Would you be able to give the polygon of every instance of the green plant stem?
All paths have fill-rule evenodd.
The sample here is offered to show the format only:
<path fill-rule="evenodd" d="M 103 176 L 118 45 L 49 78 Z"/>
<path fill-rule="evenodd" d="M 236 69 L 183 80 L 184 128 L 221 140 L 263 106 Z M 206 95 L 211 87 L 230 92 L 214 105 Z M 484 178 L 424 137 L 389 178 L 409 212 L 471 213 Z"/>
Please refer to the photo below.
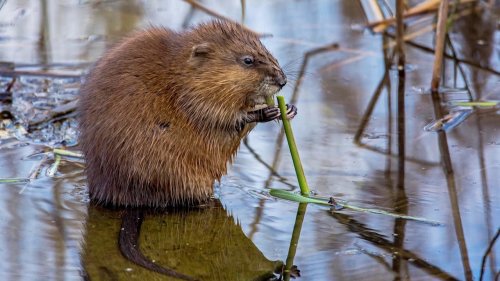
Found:
<path fill-rule="evenodd" d="M 275 104 L 273 96 L 268 96 L 270 97 L 266 97 L 266 104 L 269 106 L 275 106 Z"/>
<path fill-rule="evenodd" d="M 57 155 L 72 157 L 79 158 L 83 158 L 83 154 L 78 152 L 62 149 L 53 149 L 53 153 Z"/>
<path fill-rule="evenodd" d="M 499 102 L 497 101 L 474 101 L 470 102 L 453 102 L 453 105 L 462 106 L 468 106 L 473 107 L 471 106 L 482 107 L 492 107 L 498 105 Z"/>
<path fill-rule="evenodd" d="M 284 190 L 276 189 L 271 189 L 269 193 L 273 196 L 279 198 L 291 201 L 302 203 L 311 203 L 329 206 L 332 206 L 332 204 L 328 203 L 328 201 L 313 198 L 306 196 L 304 196 Z"/>
<path fill-rule="evenodd" d="M 28 178 L 0 178 L 0 184 L 5 183 L 10 183 L 14 184 L 21 183 L 29 183 L 31 180 Z"/>
<path fill-rule="evenodd" d="M 301 191 L 301 194 L 305 196 L 309 196 L 310 192 L 304 173 L 303 169 L 298 152 L 290 123 L 287 117 L 287 110 L 284 98 L 283 96 L 277 96 L 278 103 L 280 110 L 284 129 L 287 140 L 292 158 L 297 177 Z"/>
<path fill-rule="evenodd" d="M 59 166 L 61 162 L 61 155 L 59 154 L 55 154 L 54 161 L 54 162 L 47 171 L 47 176 L 52 177 L 54 177 L 57 172 Z"/>
<path fill-rule="evenodd" d="M 316 197 L 308 197 L 293 193 L 288 191 L 276 189 L 271 189 L 270 194 L 275 197 L 296 202 L 303 203 L 310 203 L 322 205 L 326 205 L 332 207 L 335 211 L 339 210 L 343 208 L 348 209 L 354 211 L 377 214 L 389 216 L 397 218 L 422 222 L 437 226 L 438 225 L 442 225 L 442 223 L 424 218 L 416 217 L 407 215 L 403 215 L 395 213 L 391 213 L 383 210 L 370 208 L 364 208 L 348 204 L 345 202 L 338 202 L 341 200 L 337 200 L 333 203 L 329 202 L 325 199 Z"/>

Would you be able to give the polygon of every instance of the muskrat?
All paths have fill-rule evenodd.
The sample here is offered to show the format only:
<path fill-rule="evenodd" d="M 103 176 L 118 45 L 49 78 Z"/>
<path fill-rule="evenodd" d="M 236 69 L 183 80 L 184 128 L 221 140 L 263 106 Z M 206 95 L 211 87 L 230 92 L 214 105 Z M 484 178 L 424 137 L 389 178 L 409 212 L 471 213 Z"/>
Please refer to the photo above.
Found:
<path fill-rule="evenodd" d="M 96 204 L 132 207 L 165 207 L 200 204 L 207 201 L 213 193 L 213 184 L 226 173 L 228 162 L 232 162 L 242 138 L 259 122 L 265 122 L 277 119 L 280 115 L 278 107 L 264 107 L 266 98 L 275 94 L 286 84 L 287 79 L 277 61 L 261 43 L 258 35 L 236 23 L 225 21 L 213 21 L 182 32 L 176 32 L 165 28 L 155 27 L 133 34 L 106 52 L 91 71 L 82 87 L 79 105 L 80 127 L 80 145 L 85 157 L 90 198 Z M 287 116 L 292 119 L 297 111 L 296 106 L 288 106 Z"/>

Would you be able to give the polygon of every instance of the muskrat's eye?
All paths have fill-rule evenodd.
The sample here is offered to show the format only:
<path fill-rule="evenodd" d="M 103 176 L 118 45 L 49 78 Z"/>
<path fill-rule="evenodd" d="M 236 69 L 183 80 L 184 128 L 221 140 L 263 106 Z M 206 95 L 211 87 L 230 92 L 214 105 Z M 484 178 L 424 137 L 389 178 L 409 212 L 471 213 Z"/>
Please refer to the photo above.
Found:
<path fill-rule="evenodd" d="M 242 60 L 244 64 L 249 66 L 254 64 L 254 58 L 251 56 L 244 56 L 242 59 Z"/>

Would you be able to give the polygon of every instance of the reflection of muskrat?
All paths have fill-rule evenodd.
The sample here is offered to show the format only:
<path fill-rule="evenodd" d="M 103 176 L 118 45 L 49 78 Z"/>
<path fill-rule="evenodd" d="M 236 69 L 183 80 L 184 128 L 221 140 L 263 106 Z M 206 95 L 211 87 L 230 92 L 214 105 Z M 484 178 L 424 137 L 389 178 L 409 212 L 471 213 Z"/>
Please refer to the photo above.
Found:
<path fill-rule="evenodd" d="M 226 173 L 227 162 L 232 160 L 242 139 L 253 127 L 255 122 L 265 122 L 278 118 L 279 110 L 275 107 L 262 108 L 266 97 L 273 95 L 286 84 L 286 77 L 275 59 L 259 41 L 258 35 L 235 23 L 215 21 L 182 33 L 178 33 L 162 28 L 155 28 L 135 34 L 108 51 L 95 67 L 82 87 L 79 107 L 81 132 L 80 143 L 85 155 L 90 196 L 96 203 L 124 206 L 137 206 L 160 207 L 195 204 L 206 201 L 213 192 L 213 183 Z M 288 117 L 292 118 L 296 113 L 295 106 L 289 106 Z"/>

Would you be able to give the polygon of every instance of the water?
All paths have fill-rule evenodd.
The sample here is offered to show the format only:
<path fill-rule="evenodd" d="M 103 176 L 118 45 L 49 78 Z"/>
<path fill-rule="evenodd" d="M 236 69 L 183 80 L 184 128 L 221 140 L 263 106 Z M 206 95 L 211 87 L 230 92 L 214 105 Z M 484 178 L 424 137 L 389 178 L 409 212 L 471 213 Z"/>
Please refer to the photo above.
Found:
<path fill-rule="evenodd" d="M 292 97 L 300 112 L 292 124 L 309 185 L 317 194 L 346 200 L 353 205 L 412 215 L 442 222 L 440 226 L 345 210 L 333 212 L 326 207 L 311 205 L 299 208 L 298 204 L 276 199 L 269 195 L 269 187 L 299 191 L 287 145 L 279 142 L 280 126 L 273 122 L 260 125 L 251 133 L 226 177 L 216 186 L 215 195 L 220 202 L 196 211 L 179 211 L 146 216 L 139 244 L 146 256 L 157 263 L 206 280 L 256 280 L 279 276 L 283 264 L 296 265 L 303 280 L 427 280 L 479 278 L 483 256 L 500 225 L 500 193 L 496 173 L 500 172 L 498 116 L 497 111 L 476 110 L 462 123 L 445 133 L 424 131 L 424 127 L 436 119 L 432 96 L 429 92 L 433 55 L 415 47 L 407 46 L 407 68 L 405 84 L 405 150 L 404 173 L 398 156 L 397 70 L 391 66 L 385 81 L 391 83 L 377 95 L 375 91 L 385 74 L 383 38 L 352 27 L 365 23 L 358 1 L 259 1 L 247 2 L 245 22 L 252 29 L 274 35 L 262 40 L 288 72 L 289 83 L 282 92 L 289 101 Z M 158 280 L 165 277 L 137 266 L 124 259 L 117 248 L 117 234 L 120 228 L 120 213 L 89 206 L 82 161 L 77 158 L 63 156 L 56 173 L 46 175 L 56 160 L 52 148 L 75 148 L 78 133 L 74 116 L 64 116 L 63 122 L 43 123 L 30 131 L 30 124 L 51 114 L 56 107 L 75 99 L 81 76 L 108 46 L 133 30 L 151 25 L 163 25 L 179 30 L 185 26 L 209 19 L 205 13 L 194 11 L 183 1 L 7 1 L 0 13 L 0 61 L 15 63 L 18 71 L 51 72 L 59 76 L 20 76 L 12 87 L 12 103 L 0 103 L 0 111 L 10 111 L 16 120 L 4 119 L 0 126 L 0 178 L 37 178 L 27 183 L 1 184 L 0 209 L 0 280 L 80 280 L 89 275 L 92 280 Z M 451 36 L 461 57 L 478 63 L 494 72 L 462 64 L 466 79 L 456 75 L 451 60 L 446 65 L 444 88 L 458 90 L 443 93 L 443 104 L 450 100 L 469 98 L 464 87 L 469 87 L 475 99 L 499 100 L 498 51 L 500 37 L 496 28 L 474 28 L 474 23 L 489 27 L 499 20 L 493 12 L 490 17 L 456 23 Z M 337 42 L 340 48 L 310 57 L 300 86 L 294 95 L 294 87 L 305 51 Z M 223 2 L 206 1 L 206 5 L 228 17 L 239 19 L 241 15 L 240 1 Z M 486 260 L 484 280 L 493 280 L 500 269 L 498 242 Z M 432 47 L 432 33 L 425 33 L 413 41 Z M 0 80 L 1 93 L 11 81 L 5 74 Z M 371 103 L 373 107 L 370 115 L 364 116 Z"/>

